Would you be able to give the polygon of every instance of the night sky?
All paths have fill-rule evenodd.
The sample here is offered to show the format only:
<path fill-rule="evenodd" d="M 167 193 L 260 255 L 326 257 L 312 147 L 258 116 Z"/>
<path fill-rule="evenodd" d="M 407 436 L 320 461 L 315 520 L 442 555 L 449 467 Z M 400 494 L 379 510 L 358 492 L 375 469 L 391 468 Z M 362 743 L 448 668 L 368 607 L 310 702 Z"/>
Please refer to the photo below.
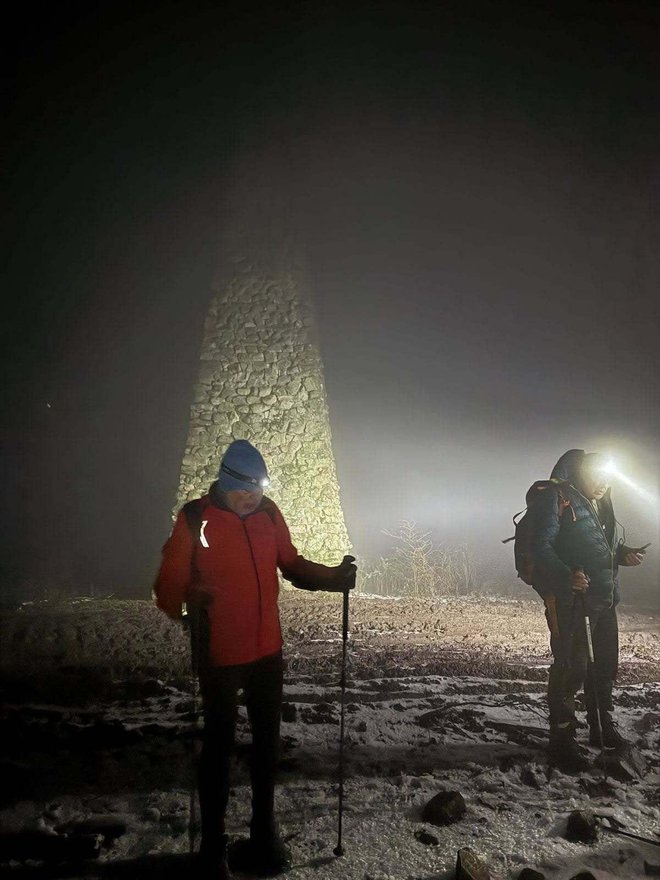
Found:
<path fill-rule="evenodd" d="M 548 476 L 555 460 L 571 446 L 610 452 L 636 481 L 657 495 L 660 467 L 659 288 L 660 272 L 660 8 L 654 3 L 452 3 L 274 4 L 266 10 L 247 4 L 114 4 L 32 6 L 11 36 L 15 61 L 4 160 L 10 196 L 4 224 L 8 242 L 1 347 L 4 364 L 2 581 L 5 595 L 30 596 L 43 586 L 147 597 L 170 522 L 205 317 L 237 178 L 248 171 L 285 198 L 313 280 L 338 469 L 349 530 L 360 555 L 387 551 L 386 530 L 413 519 L 440 541 L 466 541 L 485 572 L 511 572 L 511 549 L 500 545 L 531 481 Z M 654 541 L 643 570 L 624 574 L 624 592 L 645 604 L 658 598 L 658 506 L 617 484 L 612 496 L 631 543 Z"/>

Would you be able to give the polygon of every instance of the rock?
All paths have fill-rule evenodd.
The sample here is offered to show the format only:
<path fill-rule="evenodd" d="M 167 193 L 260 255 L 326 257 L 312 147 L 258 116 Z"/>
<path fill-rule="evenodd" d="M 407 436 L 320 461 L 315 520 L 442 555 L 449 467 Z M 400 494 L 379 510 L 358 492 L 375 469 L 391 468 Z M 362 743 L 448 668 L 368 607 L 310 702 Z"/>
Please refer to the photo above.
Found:
<path fill-rule="evenodd" d="M 588 844 L 593 843 L 598 839 L 598 824 L 593 814 L 587 811 L 575 810 L 568 816 L 567 826 L 565 836 L 567 840 L 574 842 L 579 842 Z"/>
<path fill-rule="evenodd" d="M 660 864 L 654 864 L 644 860 L 644 871 L 647 876 L 660 876 Z"/>
<path fill-rule="evenodd" d="M 297 718 L 297 708 L 295 704 L 287 702 L 282 703 L 282 713 L 281 717 L 283 722 L 295 722 Z"/>
<path fill-rule="evenodd" d="M 606 749 L 604 764 L 604 769 L 606 774 L 621 782 L 629 782 L 639 777 L 641 774 L 633 762 L 630 754 L 622 756 L 610 753 Z M 596 766 L 603 767 L 603 762 L 600 755 L 596 762 Z M 643 766 L 642 758 L 638 759 Z"/>
<path fill-rule="evenodd" d="M 435 846 L 439 845 L 439 839 L 434 835 L 424 829 L 419 829 L 414 832 L 415 838 L 421 843 L 427 845 L 431 845 Z"/>
<path fill-rule="evenodd" d="M 464 815 L 466 811 L 466 804 L 464 799 L 460 793 L 456 791 L 441 791 L 432 798 L 423 808 L 422 815 L 423 820 L 437 826 L 443 826 L 451 824 L 461 819 Z"/>
<path fill-rule="evenodd" d="M 582 777 L 579 781 L 580 787 L 584 789 L 592 798 L 610 798 L 616 794 L 616 788 L 610 780 L 604 780 L 602 777 L 598 779 L 594 779 L 587 777 Z"/>
<path fill-rule="evenodd" d="M 520 779 L 522 784 L 537 789 L 541 788 L 541 782 L 536 775 L 533 769 L 528 765 L 524 765 L 520 771 Z"/>
<path fill-rule="evenodd" d="M 641 719 L 637 720 L 633 725 L 634 728 L 641 733 L 648 733 L 654 731 L 660 723 L 660 714 L 652 712 L 646 712 Z"/>
<path fill-rule="evenodd" d="M 527 867 L 522 870 L 518 876 L 517 880 L 546 880 L 545 876 L 543 873 L 531 868 Z"/>
<path fill-rule="evenodd" d="M 58 803 L 50 804 L 44 814 L 44 816 L 46 819 L 52 822 L 61 821 L 63 817 L 64 812 L 64 808 L 62 804 Z"/>
<path fill-rule="evenodd" d="M 172 830 L 176 833 L 182 833 L 188 830 L 189 826 L 189 817 L 187 813 L 178 813 L 167 817 L 167 820 Z"/>
<path fill-rule="evenodd" d="M 491 872 L 487 865 L 479 859 L 473 851 L 469 848 L 462 848 L 458 850 L 456 866 L 456 880 L 491 880 Z"/>

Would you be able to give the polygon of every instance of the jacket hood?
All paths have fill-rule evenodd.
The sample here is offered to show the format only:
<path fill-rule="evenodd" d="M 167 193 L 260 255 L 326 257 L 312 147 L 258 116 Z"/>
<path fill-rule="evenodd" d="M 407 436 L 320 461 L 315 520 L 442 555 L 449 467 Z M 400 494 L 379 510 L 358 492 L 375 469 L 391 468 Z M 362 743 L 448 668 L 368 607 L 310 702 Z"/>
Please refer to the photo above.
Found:
<path fill-rule="evenodd" d="M 567 481 L 580 492 L 579 470 L 586 455 L 586 451 L 579 449 L 572 449 L 563 454 L 555 465 L 551 473 L 551 479 L 563 481 Z M 612 508 L 611 495 L 611 490 L 609 486 L 600 503 L 604 511 Z"/>
<path fill-rule="evenodd" d="M 578 479 L 579 469 L 583 461 L 586 454 L 584 450 L 580 449 L 571 449 L 563 454 L 556 463 L 551 473 L 551 479 L 567 481 L 575 485 Z"/>

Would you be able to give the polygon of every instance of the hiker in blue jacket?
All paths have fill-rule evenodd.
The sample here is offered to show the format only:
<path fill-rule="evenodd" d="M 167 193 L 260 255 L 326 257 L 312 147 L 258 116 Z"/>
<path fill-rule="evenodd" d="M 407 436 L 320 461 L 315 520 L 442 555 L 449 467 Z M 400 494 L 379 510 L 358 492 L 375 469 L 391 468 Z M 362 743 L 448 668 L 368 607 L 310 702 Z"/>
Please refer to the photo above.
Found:
<path fill-rule="evenodd" d="M 621 750 L 627 745 L 613 722 L 612 689 L 618 666 L 618 628 L 616 607 L 619 601 L 617 572 L 619 565 L 636 566 L 642 562 L 644 555 L 619 541 L 604 459 L 598 454 L 574 449 L 564 453 L 550 474 L 558 487 L 541 493 L 533 506 L 532 549 L 535 571 L 535 587 L 544 599 L 553 657 L 548 686 L 550 733 L 549 755 L 553 764 L 569 772 L 577 772 L 588 767 L 588 761 L 576 740 L 575 695 L 583 684 L 591 745 L 600 745 L 601 728 L 604 746 Z M 585 629 L 581 611 L 580 593 L 584 596 L 593 638 L 595 689 L 586 673 L 588 659 Z"/>

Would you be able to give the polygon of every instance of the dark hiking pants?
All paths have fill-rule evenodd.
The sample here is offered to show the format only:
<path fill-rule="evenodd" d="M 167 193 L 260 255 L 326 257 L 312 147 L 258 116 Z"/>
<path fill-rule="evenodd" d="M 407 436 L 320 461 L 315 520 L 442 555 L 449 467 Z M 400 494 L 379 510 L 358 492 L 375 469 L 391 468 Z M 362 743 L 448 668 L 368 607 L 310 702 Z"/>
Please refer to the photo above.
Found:
<path fill-rule="evenodd" d="M 273 827 L 274 788 L 278 760 L 283 678 L 282 653 L 278 653 L 248 664 L 212 668 L 204 672 L 200 679 L 204 711 L 204 726 L 199 767 L 199 791 L 202 832 L 202 849 L 212 850 L 224 833 L 224 822 L 229 793 L 229 777 L 230 757 L 233 750 L 239 690 L 243 690 L 252 733 L 250 772 L 252 791 L 252 820 L 251 829 L 253 836 L 267 835 Z"/>
<path fill-rule="evenodd" d="M 618 621 L 615 607 L 589 611 L 594 657 L 594 688 L 588 666 L 588 652 L 585 625 L 580 598 L 569 596 L 560 598 L 546 597 L 546 617 L 550 631 L 553 660 L 549 676 L 548 695 L 550 726 L 575 723 L 575 695 L 583 685 L 588 720 L 591 725 L 597 721 L 597 706 L 603 712 L 612 712 L 612 686 L 617 674 L 618 664 Z"/>

